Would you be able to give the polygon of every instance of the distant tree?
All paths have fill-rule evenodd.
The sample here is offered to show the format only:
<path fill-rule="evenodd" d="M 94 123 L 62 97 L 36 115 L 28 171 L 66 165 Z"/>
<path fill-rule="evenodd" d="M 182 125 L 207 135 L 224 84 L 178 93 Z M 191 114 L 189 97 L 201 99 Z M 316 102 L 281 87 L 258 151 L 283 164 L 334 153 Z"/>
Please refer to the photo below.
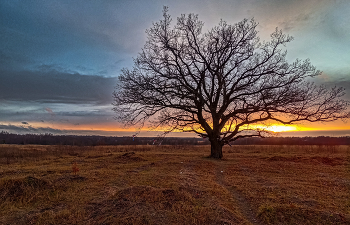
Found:
<path fill-rule="evenodd" d="M 255 128 L 252 124 L 275 122 L 283 124 L 291 124 L 302 121 L 317 122 L 349 118 L 350 113 L 346 111 L 349 102 L 340 98 L 344 95 L 344 89 L 335 87 L 329 90 L 322 86 L 317 86 L 308 79 L 319 75 L 320 71 L 310 64 L 309 60 L 302 61 L 297 59 L 293 64 L 286 61 L 286 52 L 280 48 L 293 39 L 283 33 L 277 29 L 272 33 L 270 42 L 262 42 L 258 39 L 256 28 L 258 24 L 253 20 L 244 20 L 231 26 L 223 21 L 207 32 L 202 32 L 203 24 L 195 14 L 182 15 L 178 18 L 175 26 L 171 27 L 171 19 L 165 7 L 163 13 L 164 18 L 147 30 L 148 40 L 134 62 L 134 67 L 130 69 L 123 68 L 114 94 L 114 110 L 116 114 L 116 119 L 128 125 L 140 124 L 146 126 L 148 121 L 155 127 L 167 127 L 173 130 L 196 133 L 204 138 L 208 138 L 211 144 L 211 158 L 222 158 L 222 147 L 239 138 L 256 136 L 261 137 L 266 135 L 267 130 Z"/>

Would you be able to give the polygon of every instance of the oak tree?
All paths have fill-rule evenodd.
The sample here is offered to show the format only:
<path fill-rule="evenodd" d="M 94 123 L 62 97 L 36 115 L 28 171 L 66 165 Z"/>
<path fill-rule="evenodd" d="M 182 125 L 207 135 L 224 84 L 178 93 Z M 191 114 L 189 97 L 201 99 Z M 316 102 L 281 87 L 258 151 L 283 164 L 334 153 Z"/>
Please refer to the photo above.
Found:
<path fill-rule="evenodd" d="M 328 90 L 325 86 L 317 86 L 309 80 L 321 74 L 308 60 L 302 61 L 298 59 L 291 63 L 287 63 L 284 46 L 294 39 L 277 29 L 271 35 L 271 40 L 267 42 L 260 42 L 256 28 L 258 24 L 253 20 L 245 20 L 232 25 L 220 20 L 218 25 L 203 33 L 203 22 L 198 19 L 198 15 L 191 14 L 178 16 L 176 25 L 171 25 L 172 20 L 165 7 L 163 14 L 163 19 L 153 24 L 151 28 L 146 31 L 148 39 L 142 50 L 134 60 L 134 67 L 131 69 L 123 68 L 114 95 L 114 110 L 116 114 L 116 119 L 128 125 L 140 124 L 171 128 L 173 130 L 196 133 L 203 137 L 208 138 L 211 144 L 211 158 L 222 158 L 222 147 L 239 138 L 258 136 L 263 137 L 267 131 L 253 124 L 271 123 L 292 124 L 304 121 L 314 122 L 319 121 L 331 121 L 348 118 L 350 114 L 346 111 L 349 102 L 341 98 L 344 94 L 344 89 L 335 87 Z"/>

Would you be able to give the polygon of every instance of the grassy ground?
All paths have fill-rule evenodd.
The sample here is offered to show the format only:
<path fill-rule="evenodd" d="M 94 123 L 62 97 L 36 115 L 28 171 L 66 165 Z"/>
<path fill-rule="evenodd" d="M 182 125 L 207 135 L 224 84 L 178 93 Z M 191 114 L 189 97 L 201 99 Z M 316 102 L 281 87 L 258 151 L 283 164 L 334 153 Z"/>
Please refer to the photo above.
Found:
<path fill-rule="evenodd" d="M 236 146 L 224 148 L 224 160 L 214 160 L 206 157 L 210 150 L 210 146 L 109 146 L 93 147 L 0 145 L 0 224 L 180 224 L 350 224 L 350 146 Z"/>

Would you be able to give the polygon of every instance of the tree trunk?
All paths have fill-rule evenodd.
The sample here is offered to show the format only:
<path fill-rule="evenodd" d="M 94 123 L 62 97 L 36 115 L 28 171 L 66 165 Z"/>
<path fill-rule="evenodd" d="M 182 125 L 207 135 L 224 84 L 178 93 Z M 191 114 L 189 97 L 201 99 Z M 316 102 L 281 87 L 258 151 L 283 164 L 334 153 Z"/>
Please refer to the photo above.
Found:
<path fill-rule="evenodd" d="M 211 154 L 210 156 L 211 158 L 220 159 L 223 157 L 222 150 L 223 144 L 222 144 L 217 140 L 211 140 Z"/>

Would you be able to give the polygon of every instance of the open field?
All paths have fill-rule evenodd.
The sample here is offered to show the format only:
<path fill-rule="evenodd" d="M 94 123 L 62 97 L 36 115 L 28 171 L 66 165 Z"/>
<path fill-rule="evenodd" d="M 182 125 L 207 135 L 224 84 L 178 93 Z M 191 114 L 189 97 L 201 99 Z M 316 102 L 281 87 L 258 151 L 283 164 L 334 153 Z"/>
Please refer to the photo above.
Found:
<path fill-rule="evenodd" d="M 0 224 L 189 224 L 350 224 L 350 146 L 242 146 L 224 147 L 224 160 L 214 160 L 206 157 L 210 152 L 210 146 L 106 146 L 94 147 L 15 145 L 0 145 Z"/>

